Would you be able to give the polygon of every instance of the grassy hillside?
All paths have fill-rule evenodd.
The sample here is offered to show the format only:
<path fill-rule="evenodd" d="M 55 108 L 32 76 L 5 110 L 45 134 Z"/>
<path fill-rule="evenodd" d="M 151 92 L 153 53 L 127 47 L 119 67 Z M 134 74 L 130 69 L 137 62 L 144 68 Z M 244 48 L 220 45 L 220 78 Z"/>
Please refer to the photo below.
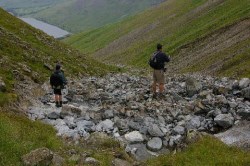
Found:
<path fill-rule="evenodd" d="M 16 92 L 14 88 L 14 85 L 21 81 L 25 82 L 26 78 L 32 79 L 34 82 L 41 83 L 48 80 L 51 73 L 46 66 L 51 66 L 52 70 L 57 61 L 61 61 L 67 77 L 75 77 L 79 75 L 94 74 L 102 75 L 108 72 L 117 70 L 116 68 L 107 66 L 89 58 L 85 58 L 85 56 L 77 51 L 63 44 L 48 36 L 41 31 L 35 29 L 1 9 L 0 10 L 0 58 L 0 76 L 7 86 L 7 91 L 4 93 L 0 92 L 0 106 L 8 101 L 16 98 Z"/>
<path fill-rule="evenodd" d="M 77 145 L 67 144 L 58 137 L 56 136 L 56 132 L 52 126 L 43 124 L 43 123 L 37 121 L 35 122 L 31 121 L 25 117 L 9 112 L 3 112 L 0 109 L 0 166 L 19 166 L 23 165 L 21 159 L 22 156 L 26 154 L 35 149 L 44 147 L 48 148 L 65 159 L 64 165 L 71 166 L 78 165 L 76 161 L 71 161 L 70 158 L 73 155 L 69 152 L 73 150 L 79 155 L 87 153 L 101 162 L 101 166 L 109 166 L 114 158 L 114 154 L 119 154 L 129 161 L 131 160 L 127 154 L 120 148 L 119 143 L 109 137 L 95 141 L 95 148 L 87 147 L 81 145 Z"/>
<path fill-rule="evenodd" d="M 165 0 L 142 0 L 138 1 L 130 0 L 98 0 L 92 1 L 94 0 L 73 0 L 69 1 L 66 1 L 62 3 L 58 3 L 54 6 L 38 12 L 28 16 L 30 17 L 34 17 L 38 19 L 58 26 L 68 31 L 73 32 L 79 32 L 84 30 L 96 28 L 107 24 L 115 22 L 120 19 L 132 14 L 137 13 L 153 5 L 155 5 Z"/>
<path fill-rule="evenodd" d="M 16 15 L 20 16 L 29 14 L 38 12 L 45 9 L 49 8 L 58 3 L 61 3 L 66 0 L 32 0 L 21 0 L 23 1 L 17 0 L 1 0 L 0 2 L 0 6 L 9 11 L 15 14 Z"/>
<path fill-rule="evenodd" d="M 148 67 L 147 62 L 150 56 L 155 49 L 155 45 L 159 42 L 164 45 L 164 50 L 172 56 L 172 62 L 169 67 L 172 72 L 191 72 L 202 71 L 211 74 L 234 76 L 246 76 L 250 77 L 250 55 L 249 51 L 250 39 L 250 0 L 239 0 L 241 1 L 229 0 L 225 1 L 221 0 L 168 0 L 159 6 L 114 24 L 90 31 L 75 35 L 65 40 L 65 42 L 96 58 L 110 62 L 119 63 L 140 67 Z"/>

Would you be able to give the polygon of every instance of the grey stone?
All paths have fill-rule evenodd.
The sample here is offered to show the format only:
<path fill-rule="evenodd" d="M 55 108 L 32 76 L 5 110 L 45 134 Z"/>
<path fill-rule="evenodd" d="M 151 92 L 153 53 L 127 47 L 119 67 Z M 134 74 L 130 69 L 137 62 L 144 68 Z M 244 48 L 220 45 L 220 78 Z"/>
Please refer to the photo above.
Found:
<path fill-rule="evenodd" d="M 50 113 L 46 116 L 50 119 L 54 119 L 55 120 L 60 118 L 60 114 L 56 112 L 52 112 Z"/>
<path fill-rule="evenodd" d="M 96 127 L 96 130 L 99 131 L 107 131 L 108 132 L 114 128 L 114 124 L 111 120 L 107 119 L 105 121 L 101 121 Z"/>
<path fill-rule="evenodd" d="M 148 131 L 151 136 L 156 137 L 163 137 L 164 135 L 164 134 L 158 126 L 159 125 L 153 124 L 152 124 L 148 127 Z"/>
<path fill-rule="evenodd" d="M 125 134 L 125 139 L 129 141 L 130 143 L 134 143 L 143 142 L 144 140 L 143 136 L 142 135 L 139 131 L 134 131 L 132 132 L 131 132 L 127 134 Z"/>
<path fill-rule="evenodd" d="M 114 115 L 113 110 L 106 110 L 103 115 L 103 119 L 109 119 L 114 117 Z"/>
<path fill-rule="evenodd" d="M 201 125 L 200 118 L 199 116 L 197 116 L 193 117 L 190 121 L 187 122 L 185 126 L 187 129 L 187 130 L 194 129 L 198 129 L 200 126 Z"/>
<path fill-rule="evenodd" d="M 216 116 L 214 120 L 216 124 L 217 124 L 222 127 L 225 128 L 231 127 L 234 123 L 234 119 L 232 115 L 230 114 L 221 114 L 217 116 Z"/>
<path fill-rule="evenodd" d="M 145 144 L 130 144 L 132 145 L 127 145 L 126 150 L 126 152 L 128 152 L 132 154 L 135 158 L 136 160 L 140 161 L 144 161 L 148 159 L 153 157 L 152 154 L 149 153 L 147 149 Z"/>
<path fill-rule="evenodd" d="M 250 87 L 248 88 L 246 88 L 241 91 L 242 94 L 244 98 L 249 99 L 250 99 Z"/>
<path fill-rule="evenodd" d="M 80 116 L 82 112 L 82 110 L 78 107 L 71 105 L 63 105 L 61 113 L 60 112 L 61 117 L 65 118 L 63 117 L 67 116 Z"/>
<path fill-rule="evenodd" d="M 64 121 L 67 125 L 68 127 L 72 129 L 76 127 L 77 126 L 75 122 L 73 121 L 75 120 L 74 117 L 68 116 L 67 115 L 64 119 Z"/>
<path fill-rule="evenodd" d="M 202 87 L 201 83 L 193 78 L 189 77 L 188 79 L 187 77 L 186 84 L 186 91 L 188 96 L 191 97 L 198 93 L 199 93 L 199 92 L 202 88 Z"/>
<path fill-rule="evenodd" d="M 250 79 L 248 78 L 242 78 L 239 83 L 240 90 L 241 89 L 243 89 L 249 86 L 250 84 Z"/>
<path fill-rule="evenodd" d="M 76 123 L 77 127 L 77 130 L 82 131 L 92 131 L 93 127 L 95 126 L 94 122 L 90 121 L 82 120 L 84 121 L 80 121 Z"/>
<path fill-rule="evenodd" d="M 181 126 L 177 126 L 173 129 L 173 133 L 177 135 L 179 134 L 182 135 L 185 133 L 185 128 Z"/>
<path fill-rule="evenodd" d="M 100 164 L 100 162 L 94 158 L 90 157 L 87 157 L 85 160 L 85 164 L 96 166 L 99 166 Z"/>
<path fill-rule="evenodd" d="M 243 109 L 238 110 L 238 112 L 237 112 L 242 118 L 243 119 L 250 120 L 250 108 L 247 108 Z"/>
<path fill-rule="evenodd" d="M 30 153 L 23 156 L 22 157 L 23 164 L 26 166 L 42 165 L 46 165 L 46 166 L 51 164 L 52 162 L 53 156 L 53 152 L 51 151 L 47 148 L 40 148 L 35 150 L 30 152 Z"/>
<path fill-rule="evenodd" d="M 163 144 L 161 139 L 159 137 L 155 137 L 153 138 L 147 142 L 147 148 L 150 150 L 155 152 L 160 150 L 161 149 Z"/>

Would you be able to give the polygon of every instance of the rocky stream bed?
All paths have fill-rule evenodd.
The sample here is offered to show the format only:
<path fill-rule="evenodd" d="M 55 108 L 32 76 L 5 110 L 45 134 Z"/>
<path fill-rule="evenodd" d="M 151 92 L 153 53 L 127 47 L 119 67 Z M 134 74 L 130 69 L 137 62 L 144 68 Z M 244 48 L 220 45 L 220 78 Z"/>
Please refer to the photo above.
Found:
<path fill-rule="evenodd" d="M 133 76 L 126 74 L 110 74 L 104 77 L 88 77 L 73 81 L 69 81 L 68 87 L 64 91 L 63 108 L 57 108 L 55 106 L 52 91 L 46 82 L 43 86 L 44 90 L 48 93 L 40 98 L 42 104 L 33 106 L 26 112 L 31 120 L 40 120 L 55 127 L 58 136 L 72 139 L 76 144 L 81 139 L 87 140 L 92 133 L 97 132 L 103 132 L 119 141 L 126 151 L 126 152 L 134 156 L 139 162 L 163 153 L 168 153 L 177 149 L 181 149 L 186 146 L 189 140 L 199 133 L 206 133 L 213 134 L 228 144 L 234 144 L 243 148 L 250 149 L 250 101 L 250 79 L 246 78 L 239 80 L 235 80 L 227 78 L 219 78 L 197 75 L 178 75 L 171 77 L 167 77 L 165 86 L 166 90 L 163 97 L 154 99 L 150 89 L 151 80 L 146 77 Z"/>

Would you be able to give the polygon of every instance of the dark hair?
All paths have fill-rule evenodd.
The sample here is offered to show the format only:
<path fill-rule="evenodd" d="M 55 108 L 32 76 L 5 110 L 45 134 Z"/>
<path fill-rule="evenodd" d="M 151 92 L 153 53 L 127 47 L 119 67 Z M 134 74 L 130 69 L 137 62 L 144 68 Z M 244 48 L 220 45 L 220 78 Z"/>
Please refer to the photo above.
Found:
<path fill-rule="evenodd" d="M 61 69 L 61 65 L 60 64 L 56 64 L 56 70 L 60 70 Z"/>
<path fill-rule="evenodd" d="M 162 48 L 162 44 L 158 43 L 157 46 L 157 50 L 161 50 Z"/>

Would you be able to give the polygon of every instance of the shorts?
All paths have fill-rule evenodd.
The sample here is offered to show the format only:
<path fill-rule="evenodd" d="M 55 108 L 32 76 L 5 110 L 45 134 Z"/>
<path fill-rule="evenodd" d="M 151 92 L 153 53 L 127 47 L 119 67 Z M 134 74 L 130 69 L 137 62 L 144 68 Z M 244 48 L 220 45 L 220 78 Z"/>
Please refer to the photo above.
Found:
<path fill-rule="evenodd" d="M 153 80 L 155 83 L 164 84 L 165 82 L 164 71 L 162 70 L 154 70 L 153 73 Z"/>
<path fill-rule="evenodd" d="M 54 94 L 57 95 L 62 95 L 62 90 L 60 89 L 54 89 Z"/>

